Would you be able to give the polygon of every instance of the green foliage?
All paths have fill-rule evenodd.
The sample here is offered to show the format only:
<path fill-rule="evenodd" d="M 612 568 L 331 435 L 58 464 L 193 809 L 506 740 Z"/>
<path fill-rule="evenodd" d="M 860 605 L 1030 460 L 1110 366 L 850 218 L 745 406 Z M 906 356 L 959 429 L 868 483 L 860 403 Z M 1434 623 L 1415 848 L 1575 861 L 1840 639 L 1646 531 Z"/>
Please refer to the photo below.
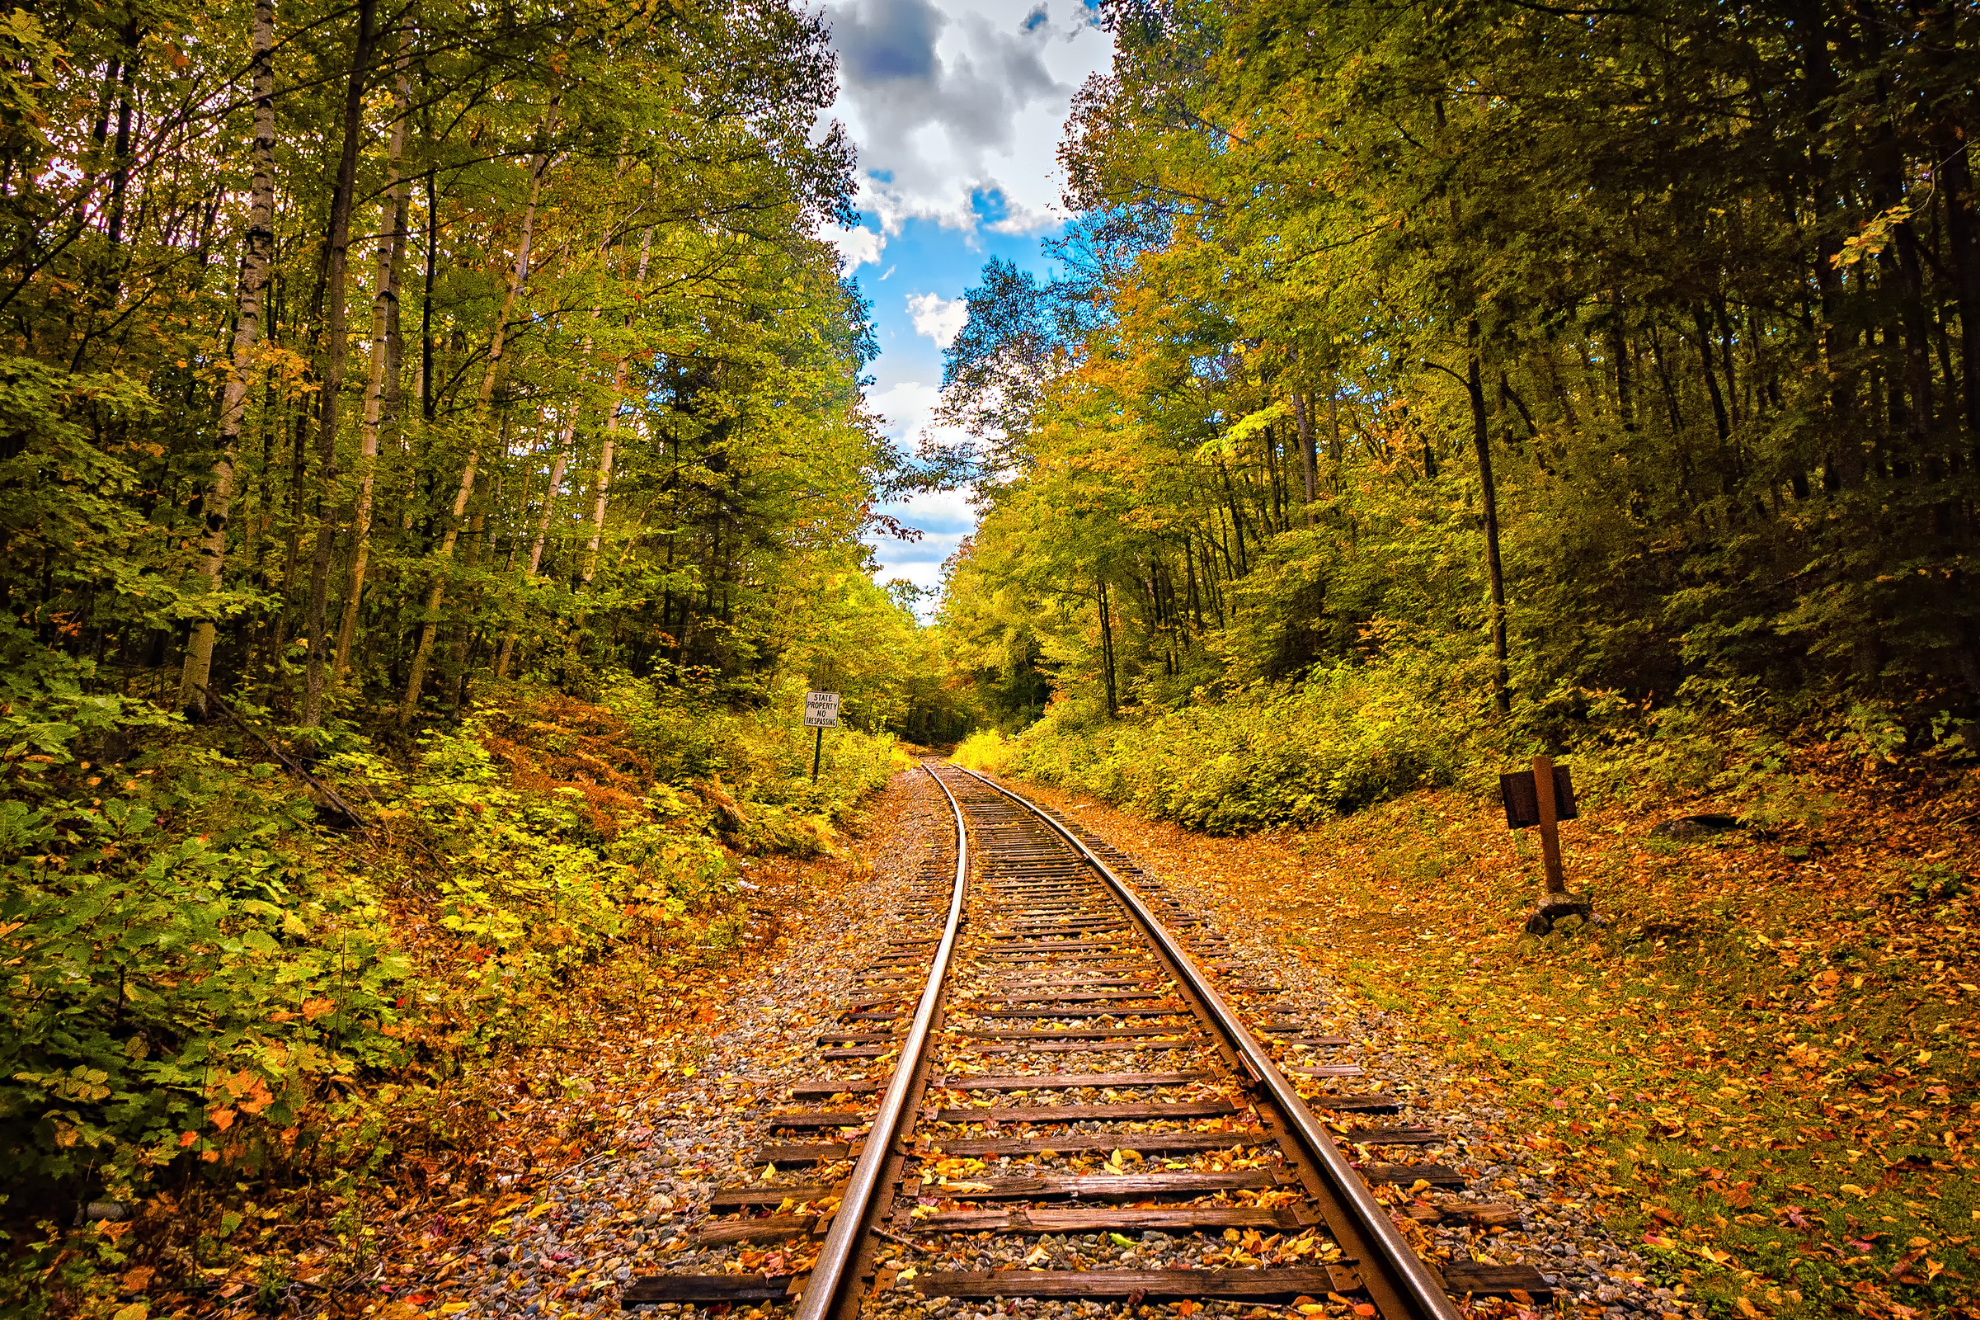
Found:
<path fill-rule="evenodd" d="M 6 796 L 0 798 L 0 955 L 11 971 L 0 992 L 7 1028 L 0 1055 L 0 1175 L 17 1186 L 130 1196 L 175 1163 L 234 1172 L 268 1165 L 367 1168 L 389 1155 L 390 1114 L 464 1061 L 533 1037 L 540 996 L 560 993 L 581 969 L 629 948 L 670 959 L 732 942 L 739 889 L 731 850 L 825 853 L 855 802 L 904 763 L 891 738 L 854 729 L 832 730 L 824 775 L 808 782 L 810 739 L 793 718 L 690 705 L 667 686 L 616 676 L 609 711 L 511 690 L 516 710 L 478 709 L 457 728 L 428 730 L 404 767 L 351 737 L 318 770 L 377 817 L 377 832 L 361 840 L 326 836 L 294 779 L 120 697 L 85 695 L 77 666 L 30 653 L 1 679 Z M 83 748 L 139 729 L 148 749 L 106 767 L 85 759 Z M 598 761 L 597 751 L 633 756 L 630 776 Z M 329 1083 L 355 1077 L 372 1085 L 340 1096 Z M 617 726 L 579 727 L 617 714 L 631 733 L 621 741 Z"/>
<path fill-rule="evenodd" d="M 403 1060 L 398 1045 L 378 1030 L 394 1021 L 393 998 L 407 971 L 377 908 L 352 888 L 311 883 L 294 835 L 307 808 L 257 792 L 265 816 L 217 834 L 186 837 L 164 827 L 159 813 L 183 810 L 182 789 L 46 807 L 0 801 L 0 856 L 5 858 L 5 899 L 0 901 L 0 945 L 11 973 L 4 990 L 8 1030 L 0 1056 L 0 1171 L 26 1184 L 74 1180 L 86 1173 L 119 1195 L 180 1155 L 204 1156 L 239 1138 L 223 1135 L 241 1112 L 276 1130 L 291 1126 L 321 1079 Z M 230 778 L 234 768 L 208 764 L 208 771 Z M 269 767 L 257 767 L 264 791 Z"/>
<path fill-rule="evenodd" d="M 1961 144 L 1980 132 L 1960 57 L 1980 33 L 1973 10 L 1942 7 L 1908 28 L 1832 0 L 1800 5 L 1579 9 L 1370 3 L 1246 0 L 1112 7 L 1113 69 L 1076 103 L 1062 154 L 1075 219 L 1049 282 L 987 264 L 945 365 L 943 414 L 975 433 L 982 526 L 949 566 L 945 647 L 1000 725 L 1020 728 L 1039 714 L 1047 687 L 1085 711 L 1138 718 L 1212 692 L 1415 652 L 1465 656 L 1466 704 L 1496 687 L 1505 743 L 1613 752 L 1620 723 L 1638 720 L 1645 770 L 1735 794 L 1758 818 L 1803 813 L 1808 803 L 1759 804 L 1777 741 L 1811 714 L 1841 723 L 1864 758 L 1893 757 L 1935 712 L 1980 710 L 1974 439 L 1980 432 L 1980 306 L 1965 258 L 1980 244 L 1980 192 Z M 1734 729 L 1731 765 L 1711 740 Z"/>
<path fill-rule="evenodd" d="M 840 824 L 857 800 L 881 786 L 906 761 L 892 735 L 847 723 L 825 732 L 818 783 L 810 781 L 815 736 L 798 721 L 805 686 L 794 674 L 786 678 L 764 708 L 742 711 L 696 703 L 672 688 L 619 675 L 610 685 L 602 702 L 626 723 L 628 745 L 652 766 L 658 781 L 680 785 L 713 780 L 723 792 L 748 799 L 760 808 L 752 818 L 761 828 L 757 850 L 805 853 L 829 849 L 830 826 Z M 823 836 L 800 821 L 810 817 L 827 829 Z"/>
<path fill-rule="evenodd" d="M 457 728 L 425 734 L 417 763 L 396 798 L 384 796 L 385 784 L 369 785 L 389 807 L 401 806 L 422 826 L 433 852 L 448 861 L 430 886 L 440 926 L 497 958 L 498 975 L 509 982 L 552 978 L 596 957 L 606 945 L 633 929 L 680 929 L 690 914 L 704 914 L 735 897 L 730 860 L 676 797 L 663 789 L 645 799 L 609 837 L 602 835 L 579 787 L 557 786 L 548 795 L 524 793 L 503 780 L 486 745 L 486 729 L 478 717 Z"/>
<path fill-rule="evenodd" d="M 1007 763 L 1014 773 L 1088 792 L 1145 814 L 1217 835 L 1307 823 L 1394 797 L 1414 788 L 1452 783 L 1466 768 L 1468 713 L 1427 665 L 1421 662 L 1364 668 L 1342 666 L 1318 671 L 1297 687 L 1252 689 L 1213 703 L 1192 703 L 1170 713 L 1114 722 L 1080 721 L 1052 712 L 1017 739 Z"/>

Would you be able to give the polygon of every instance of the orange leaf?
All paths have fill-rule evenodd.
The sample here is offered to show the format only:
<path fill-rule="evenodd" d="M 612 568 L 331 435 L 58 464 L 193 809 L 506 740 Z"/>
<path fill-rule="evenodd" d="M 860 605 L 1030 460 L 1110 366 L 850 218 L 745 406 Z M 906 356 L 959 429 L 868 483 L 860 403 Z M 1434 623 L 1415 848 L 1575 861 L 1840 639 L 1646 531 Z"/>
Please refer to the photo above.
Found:
<path fill-rule="evenodd" d="M 253 1076 L 244 1096 L 238 1106 L 241 1111 L 250 1115 L 258 1114 L 275 1100 L 261 1076 Z"/>
<path fill-rule="evenodd" d="M 222 1108 L 209 1111 L 209 1118 L 218 1129 L 224 1131 L 231 1127 L 236 1115 L 234 1110 L 226 1108 Z"/>
<path fill-rule="evenodd" d="M 181 1148 L 189 1147 L 196 1142 L 198 1138 L 196 1132 L 188 1131 L 182 1133 L 178 1143 Z"/>
<path fill-rule="evenodd" d="M 336 1006 L 333 1000 L 326 998 L 317 998 L 304 1001 L 301 1007 L 305 1019 L 312 1022 L 318 1018 L 334 1010 Z"/>

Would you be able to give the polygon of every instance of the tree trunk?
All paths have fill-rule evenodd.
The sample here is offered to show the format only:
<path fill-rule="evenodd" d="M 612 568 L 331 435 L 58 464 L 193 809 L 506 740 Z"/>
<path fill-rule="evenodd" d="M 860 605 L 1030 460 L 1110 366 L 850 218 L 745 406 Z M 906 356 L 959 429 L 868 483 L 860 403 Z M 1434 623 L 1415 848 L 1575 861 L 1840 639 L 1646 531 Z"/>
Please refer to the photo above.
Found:
<path fill-rule="evenodd" d="M 1314 525 L 1313 505 L 1316 498 L 1316 486 L 1317 468 L 1315 431 L 1308 403 L 1304 391 L 1295 391 L 1292 396 L 1298 439 L 1302 462 L 1305 525 L 1310 528 Z"/>
<path fill-rule="evenodd" d="M 451 685 L 453 693 L 449 708 L 450 716 L 458 713 L 465 694 L 470 650 L 476 632 L 473 615 L 481 599 L 479 591 L 465 595 L 461 603 L 467 615 L 456 625 L 447 663 L 443 667 L 441 682 L 443 690 Z M 499 502 L 501 492 L 499 478 L 481 501 L 470 522 L 462 559 L 463 568 L 471 578 L 485 548 L 483 538 L 487 520 L 487 506 Z"/>
<path fill-rule="evenodd" d="M 608 415 L 602 441 L 597 474 L 591 536 L 588 541 L 580 585 L 588 586 L 595 575 L 601 546 L 614 458 L 615 442 L 623 396 L 628 377 L 629 355 L 622 347 L 615 369 Z M 653 230 L 650 226 L 644 233 L 641 254 L 634 289 L 634 308 L 647 271 Z M 635 312 L 629 309 L 625 324 L 630 327 Z"/>
<path fill-rule="evenodd" d="M 1117 715 L 1118 707 L 1116 673 L 1110 614 L 1110 605 L 1106 582 L 1102 577 L 1098 582 L 1098 605 L 1104 681 L 1108 716 L 1111 720 Z"/>
<path fill-rule="evenodd" d="M 533 539 L 523 581 L 532 581 L 538 574 L 556 502 L 560 492 L 578 421 L 579 405 L 574 401 L 564 428 L 559 438 L 537 527 Z M 494 671 L 497 681 L 505 678 L 513 654 L 516 634 L 512 628 L 504 634 Z"/>
<path fill-rule="evenodd" d="M 275 0 L 256 0 L 252 41 L 253 133 L 249 215 L 245 230 L 230 373 L 223 391 L 218 430 L 220 454 L 199 510 L 203 524 L 198 570 L 208 596 L 218 589 L 225 564 L 229 512 L 233 491 L 236 455 L 244 420 L 252 366 L 274 254 L 274 79 L 272 63 Z M 194 721 L 204 717 L 218 625 L 210 612 L 195 623 L 182 670 L 179 704 Z"/>
<path fill-rule="evenodd" d="M 379 441 L 389 366 L 394 365 L 391 342 L 396 330 L 396 306 L 399 295 L 399 267 L 405 244 L 409 196 L 401 174 L 410 88 L 406 62 L 402 54 L 397 61 L 394 118 L 390 138 L 387 188 L 381 210 L 382 224 L 375 255 L 370 357 L 361 429 L 358 490 L 353 513 L 353 548 L 331 675 L 333 683 L 346 677 L 367 567 Z"/>
<path fill-rule="evenodd" d="M 416 387 L 424 421 L 431 423 L 435 418 L 434 385 L 434 344 L 432 326 L 433 296 L 438 243 L 438 225 L 435 182 L 435 170 L 429 169 L 425 176 L 426 224 L 421 317 L 421 363 Z"/>
<path fill-rule="evenodd" d="M 306 618 L 308 645 L 302 726 L 315 729 L 321 722 L 329 650 L 326 623 L 332 554 L 340 520 L 336 492 L 340 400 L 347 358 L 347 280 L 350 224 L 361 135 L 364 86 L 370 61 L 377 0 L 359 0 L 358 23 L 343 118 L 343 143 L 331 207 L 326 285 L 325 366 L 320 388 L 320 416 L 317 445 L 319 460 L 317 529 Z"/>
<path fill-rule="evenodd" d="M 1491 624 L 1494 661 L 1494 695 L 1496 708 L 1501 716 L 1510 714 L 1508 635 L 1495 486 L 1489 447 L 1489 426 L 1481 378 L 1481 368 L 1477 346 L 1478 325 L 1473 321 L 1470 328 L 1473 346 L 1468 358 L 1466 384 L 1472 415 L 1474 444 L 1481 477 L 1483 518 L 1486 537 L 1488 577 L 1491 602 Z"/>
<path fill-rule="evenodd" d="M 1976 193 L 1965 141 L 1948 152 L 1940 173 L 1945 190 L 1947 236 L 1954 267 L 1961 334 L 1960 368 L 1964 390 L 1964 423 L 1975 462 L 1980 462 L 1980 218 L 1976 218 Z"/>
<path fill-rule="evenodd" d="M 442 541 L 429 567 L 434 576 L 425 602 L 424 618 L 398 714 L 399 725 L 409 724 L 417 704 L 437 633 L 440 609 L 444 602 L 447 574 L 473 492 L 494 390 L 501 367 L 507 326 L 529 269 L 531 237 L 542 181 L 551 157 L 548 140 L 554 133 L 557 109 L 554 101 L 544 126 L 545 146 L 533 162 L 528 197 L 523 214 L 518 249 L 492 336 L 488 362 L 483 375 L 471 423 L 469 451 Z"/>

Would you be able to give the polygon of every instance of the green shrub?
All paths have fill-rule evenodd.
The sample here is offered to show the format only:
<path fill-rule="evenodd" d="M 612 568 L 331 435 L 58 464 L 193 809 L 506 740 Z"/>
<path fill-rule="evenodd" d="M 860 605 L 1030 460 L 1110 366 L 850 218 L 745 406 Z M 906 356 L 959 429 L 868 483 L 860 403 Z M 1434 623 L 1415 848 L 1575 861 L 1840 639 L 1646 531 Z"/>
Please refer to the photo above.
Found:
<path fill-rule="evenodd" d="M 815 732 L 799 724 L 803 685 L 795 680 L 774 693 L 767 707 L 749 712 L 710 707 L 664 686 L 620 674 L 609 686 L 601 701 L 626 724 L 628 741 L 659 781 L 683 787 L 713 781 L 740 806 L 745 823 L 739 840 L 753 851 L 783 851 L 801 855 L 830 850 L 834 827 L 843 823 L 854 804 L 912 762 L 894 737 L 846 725 L 825 731 L 818 781 L 810 781 Z"/>
<path fill-rule="evenodd" d="M 1419 655 L 1362 669 L 1346 665 L 1319 670 L 1297 686 L 1258 687 L 1215 704 L 1194 704 L 1169 714 L 1110 722 L 1058 721 L 1053 712 L 1018 738 L 1008 765 L 1014 773 L 1087 791 L 1146 815 L 1218 835 L 1301 824 L 1400 795 L 1416 787 L 1454 782 L 1463 771 L 1468 711 L 1438 680 L 1434 657 Z"/>
<path fill-rule="evenodd" d="M 279 842 L 303 812 L 271 802 L 270 818 L 215 835 L 187 836 L 165 828 L 154 806 L 126 795 L 92 805 L 0 802 L 0 956 L 10 969 L 3 991 L 8 1028 L 0 1056 L 0 1179 L 47 1184 L 90 1176 L 113 1194 L 126 1191 L 155 1167 L 182 1155 L 259 1162 L 264 1134 L 291 1127 L 322 1077 L 399 1063 L 402 1047 L 382 1030 L 395 1020 L 394 997 L 407 971 L 376 908 L 347 887 L 302 886 L 306 863 Z"/>
<path fill-rule="evenodd" d="M 905 761 L 891 738 L 850 729 L 828 731 L 824 774 L 809 782 L 811 738 L 793 719 L 680 703 L 631 678 L 612 685 L 611 710 L 517 689 L 457 726 L 425 733 L 409 766 L 380 755 L 350 734 L 318 769 L 377 822 L 365 835 L 326 835 L 299 784 L 279 768 L 227 756 L 221 738 L 118 696 L 83 696 L 82 674 L 68 663 L 27 654 L 0 678 L 0 949 L 9 974 L 0 987 L 0 1180 L 47 1194 L 133 1196 L 166 1164 L 210 1166 L 217 1177 L 263 1166 L 373 1168 L 390 1153 L 393 1118 L 469 1058 L 533 1036 L 544 1019 L 530 1007 L 564 991 L 581 968 L 634 947 L 673 960 L 731 942 L 740 892 L 730 849 L 812 854 L 837 848 L 836 824 Z M 107 771 L 86 748 L 127 741 L 142 726 L 148 749 Z"/>

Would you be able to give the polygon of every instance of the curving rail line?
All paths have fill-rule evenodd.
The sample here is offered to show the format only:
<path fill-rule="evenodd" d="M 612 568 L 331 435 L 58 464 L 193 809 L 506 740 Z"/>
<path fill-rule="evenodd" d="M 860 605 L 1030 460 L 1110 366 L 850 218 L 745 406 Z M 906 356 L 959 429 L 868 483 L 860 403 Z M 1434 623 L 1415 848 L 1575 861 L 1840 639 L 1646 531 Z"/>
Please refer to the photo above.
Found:
<path fill-rule="evenodd" d="M 1272 1009 L 1275 988 L 1221 983 L 1214 938 L 1191 918 L 1121 856 L 991 778 L 926 762 L 955 819 L 954 857 L 926 864 L 884 954 L 856 977 L 862 995 L 818 1043 L 830 1075 L 792 1087 L 792 1099 L 879 1097 L 871 1109 L 788 1110 L 767 1115 L 773 1130 L 844 1135 L 845 1141 L 767 1145 L 757 1161 L 781 1169 L 814 1165 L 813 1182 L 776 1182 L 718 1192 L 713 1209 L 739 1216 L 703 1226 L 698 1241 L 710 1247 L 794 1240 L 818 1245 L 809 1275 L 668 1272 L 637 1279 L 622 1292 L 623 1303 L 794 1303 L 797 1320 L 852 1320 L 891 1287 L 929 1298 L 1240 1302 L 1366 1300 L 1384 1320 L 1457 1320 L 1451 1293 L 1547 1297 L 1548 1281 L 1527 1266 L 1446 1265 L 1441 1274 L 1419 1259 L 1363 1177 L 1451 1186 L 1463 1178 L 1436 1165 L 1352 1165 L 1314 1107 L 1342 1120 L 1395 1111 L 1398 1102 L 1382 1093 L 1302 1092 L 1287 1072 L 1328 1080 L 1358 1075 L 1355 1064 L 1293 1065 L 1296 1053 L 1349 1045 L 1281 1019 L 1250 1026 L 1242 1010 Z M 1429 1129 L 1358 1127 L 1348 1135 L 1363 1150 L 1436 1141 Z M 1012 1104 L 1010 1097 L 1044 1093 L 1057 1102 Z M 1214 1245 L 1215 1268 L 1190 1257 Z M 934 1264 L 991 1264 L 989 1269 L 924 1268 Z M 893 1061 L 886 1080 L 862 1073 Z"/>

